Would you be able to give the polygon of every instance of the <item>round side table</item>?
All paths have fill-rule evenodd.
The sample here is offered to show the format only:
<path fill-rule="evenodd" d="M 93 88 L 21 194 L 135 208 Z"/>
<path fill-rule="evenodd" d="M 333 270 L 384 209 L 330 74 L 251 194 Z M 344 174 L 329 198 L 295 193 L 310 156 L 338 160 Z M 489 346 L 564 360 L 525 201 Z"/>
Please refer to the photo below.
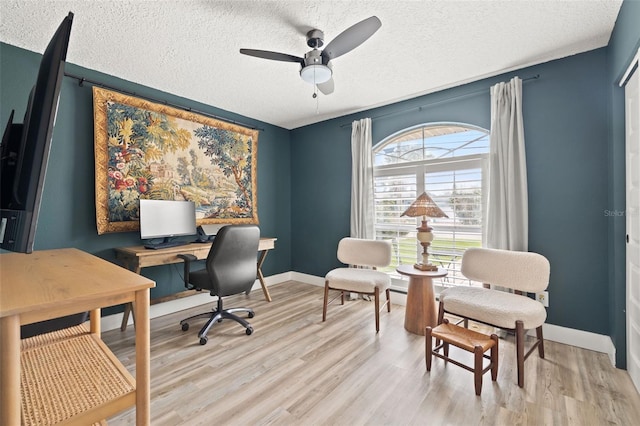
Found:
<path fill-rule="evenodd" d="M 432 279 L 446 276 L 448 272 L 440 268 L 436 271 L 422 271 L 413 267 L 413 265 L 400 265 L 395 269 L 399 273 L 409 277 L 409 285 L 407 297 L 404 326 L 406 330 L 414 334 L 425 335 L 425 330 L 426 326 L 436 327 L 437 321 L 437 312 Z"/>

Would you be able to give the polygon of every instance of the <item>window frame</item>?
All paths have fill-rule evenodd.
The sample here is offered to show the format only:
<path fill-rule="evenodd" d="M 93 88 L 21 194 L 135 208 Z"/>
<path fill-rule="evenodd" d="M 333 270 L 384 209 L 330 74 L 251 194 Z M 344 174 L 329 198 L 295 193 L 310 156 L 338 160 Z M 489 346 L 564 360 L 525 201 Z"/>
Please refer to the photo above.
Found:
<path fill-rule="evenodd" d="M 375 156 L 381 149 L 390 144 L 400 137 L 421 128 L 449 126 L 460 127 L 482 132 L 487 139 L 490 135 L 488 130 L 477 126 L 465 123 L 443 122 L 425 123 L 400 130 L 385 138 L 373 146 L 372 150 L 374 157 L 373 175 L 374 197 L 374 212 L 376 212 L 375 184 L 378 177 L 390 177 L 404 175 L 416 176 L 416 196 L 424 191 L 427 184 L 426 179 L 427 173 L 454 172 L 475 169 L 480 170 L 482 220 L 480 225 L 481 245 L 484 246 L 486 236 L 485 229 L 485 222 L 489 175 L 489 147 L 487 146 L 486 152 L 466 155 L 433 158 L 388 164 L 375 165 Z M 392 290 L 406 292 L 408 284 L 407 279 L 394 271 L 388 272 L 392 280 Z M 415 232 L 415 228 L 419 226 L 420 218 L 416 218 L 416 225 L 387 225 L 390 230 L 405 229 L 409 232 Z M 434 280 L 434 288 L 437 295 L 442 289 L 449 286 L 446 278 L 439 280 Z M 379 224 L 374 216 L 374 228 L 376 232 L 384 228 L 386 224 Z M 425 138 L 423 129 L 422 149 L 426 149 L 428 145 L 426 143 L 431 136 Z M 420 247 L 416 243 L 416 259 L 420 252 Z M 469 285 L 479 285 L 479 283 L 469 281 Z M 430 224 L 436 230 L 438 225 Z"/>

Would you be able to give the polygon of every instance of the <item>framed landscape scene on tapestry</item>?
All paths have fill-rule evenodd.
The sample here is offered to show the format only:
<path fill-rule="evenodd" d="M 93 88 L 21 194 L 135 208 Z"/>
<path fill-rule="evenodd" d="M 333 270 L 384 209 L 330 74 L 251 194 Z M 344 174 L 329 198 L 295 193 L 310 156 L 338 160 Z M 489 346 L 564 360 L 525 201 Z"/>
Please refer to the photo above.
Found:
<path fill-rule="evenodd" d="M 179 109 L 111 91 L 93 87 L 96 203 L 97 234 L 113 232 L 134 231 L 139 229 L 139 199 L 187 200 L 195 202 L 197 224 L 215 224 L 258 223 L 257 206 L 257 151 L 258 131 Z"/>

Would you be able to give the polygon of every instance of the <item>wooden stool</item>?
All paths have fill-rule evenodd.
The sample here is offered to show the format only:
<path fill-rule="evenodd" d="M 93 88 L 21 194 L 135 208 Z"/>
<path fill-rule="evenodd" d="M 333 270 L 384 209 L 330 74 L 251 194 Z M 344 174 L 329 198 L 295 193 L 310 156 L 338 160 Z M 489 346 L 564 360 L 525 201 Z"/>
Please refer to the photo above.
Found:
<path fill-rule="evenodd" d="M 498 364 L 498 338 L 495 333 L 490 336 L 452 324 L 445 318 L 443 323 L 434 328 L 426 327 L 426 337 L 425 341 L 426 355 L 426 367 L 427 371 L 431 370 L 432 355 L 443 359 L 474 373 L 475 391 L 476 395 L 480 395 L 482 386 L 482 375 L 491 369 L 491 376 L 493 381 L 497 380 Z M 457 361 L 449 358 L 449 343 L 468 352 L 474 353 L 474 367 L 472 368 Z M 489 359 L 490 361 L 487 367 L 483 368 L 483 358 Z M 436 338 L 436 345 L 432 350 L 432 336 Z M 442 347 L 444 354 L 436 352 Z M 483 354 L 491 348 L 490 355 Z M 439 339 L 443 342 L 438 344 Z"/>

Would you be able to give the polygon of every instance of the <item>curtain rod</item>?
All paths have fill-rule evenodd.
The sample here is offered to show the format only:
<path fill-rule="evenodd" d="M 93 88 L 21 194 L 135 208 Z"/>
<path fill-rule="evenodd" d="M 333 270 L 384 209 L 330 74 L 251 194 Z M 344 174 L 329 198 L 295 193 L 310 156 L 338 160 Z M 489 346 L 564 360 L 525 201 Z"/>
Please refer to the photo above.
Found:
<path fill-rule="evenodd" d="M 147 100 L 190 112 L 199 114 L 222 121 L 229 123 L 243 126 L 255 130 L 264 131 L 264 129 L 248 125 L 244 123 L 222 117 L 212 114 L 175 104 L 170 103 L 166 101 L 153 98 L 154 97 L 145 96 L 110 86 L 106 84 L 95 81 L 68 73 L 65 72 L 65 76 L 78 80 L 80 88 L 81 86 L 82 88 L 85 82 L 96 86 L 117 91 L 130 96 L 134 96 L 146 99 Z"/>
<path fill-rule="evenodd" d="M 480 89 L 477 90 L 443 99 L 424 104 L 418 106 L 412 107 L 397 111 L 387 113 L 376 116 L 371 117 L 372 120 L 383 118 L 394 115 L 405 113 L 409 111 L 416 110 L 421 110 L 425 107 L 447 102 L 458 99 L 483 93 L 488 89 Z M 540 74 L 533 75 L 535 76 L 528 77 L 522 80 L 524 82 L 534 80 L 540 78 Z M 345 123 L 339 126 L 342 128 L 353 125 L 351 123 Z"/>

